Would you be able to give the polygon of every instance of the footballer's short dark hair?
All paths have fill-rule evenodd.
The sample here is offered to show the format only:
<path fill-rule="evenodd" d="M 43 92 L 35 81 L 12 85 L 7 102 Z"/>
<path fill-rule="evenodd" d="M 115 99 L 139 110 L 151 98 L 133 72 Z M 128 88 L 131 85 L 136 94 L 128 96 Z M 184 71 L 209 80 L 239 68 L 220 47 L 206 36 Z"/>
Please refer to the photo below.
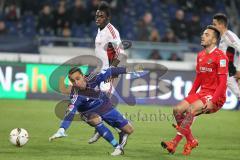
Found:
<path fill-rule="evenodd" d="M 223 24 L 225 24 L 223 25 L 227 27 L 228 25 L 228 19 L 226 15 L 222 13 L 218 13 L 214 15 L 213 18 L 214 19 Z"/>
<path fill-rule="evenodd" d="M 68 76 L 70 80 L 70 75 L 71 75 L 76 72 L 79 72 L 82 76 L 83 74 L 80 68 L 78 67 L 74 67 L 70 69 L 68 73 Z"/>
<path fill-rule="evenodd" d="M 105 1 L 101 1 L 98 6 L 98 10 L 102 11 L 106 13 L 107 17 L 110 17 L 111 11 L 110 13 L 110 8 L 109 4 Z"/>
<path fill-rule="evenodd" d="M 210 29 L 214 31 L 214 34 L 217 40 L 221 39 L 220 38 L 220 33 L 215 26 L 211 25 L 208 25 L 206 29 Z"/>

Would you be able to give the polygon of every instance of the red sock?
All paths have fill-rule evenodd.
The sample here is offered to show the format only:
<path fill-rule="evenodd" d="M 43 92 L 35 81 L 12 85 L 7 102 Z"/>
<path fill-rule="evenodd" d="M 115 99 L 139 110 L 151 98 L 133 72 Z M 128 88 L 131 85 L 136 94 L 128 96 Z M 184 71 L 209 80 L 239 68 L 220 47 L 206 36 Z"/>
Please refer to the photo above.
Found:
<path fill-rule="evenodd" d="M 183 136 L 177 133 L 177 134 L 173 140 L 172 141 L 176 142 L 177 145 L 181 140 L 182 140 Z"/>
<path fill-rule="evenodd" d="M 188 134 L 186 136 L 187 142 L 191 142 L 195 139 L 194 138 L 192 134 L 191 129 L 189 127 Z"/>
<path fill-rule="evenodd" d="M 174 116 L 178 126 L 180 126 L 182 122 L 184 119 L 184 115 L 180 113 L 181 114 L 174 114 Z M 172 141 L 176 142 L 177 145 L 182 139 L 184 137 L 179 133 L 177 133 L 175 137 L 175 138 L 172 139 Z"/>
<path fill-rule="evenodd" d="M 180 127 L 180 131 L 186 138 L 188 142 L 193 140 L 193 136 L 190 128 L 192 124 L 194 118 L 194 114 L 193 114 L 189 112 L 190 113 L 187 113 Z"/>
<path fill-rule="evenodd" d="M 180 126 L 182 122 L 184 119 L 184 115 L 180 113 L 181 114 L 178 114 L 174 115 L 176 121 L 178 126 Z"/>

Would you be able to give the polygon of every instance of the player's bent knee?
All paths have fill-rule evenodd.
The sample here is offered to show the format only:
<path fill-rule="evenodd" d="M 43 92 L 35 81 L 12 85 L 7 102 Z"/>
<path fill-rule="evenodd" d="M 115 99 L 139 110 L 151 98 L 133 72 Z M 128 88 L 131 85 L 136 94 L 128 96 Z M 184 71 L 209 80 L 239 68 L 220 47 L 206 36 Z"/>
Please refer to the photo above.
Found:
<path fill-rule="evenodd" d="M 129 134 L 129 135 L 133 133 L 134 131 L 134 129 L 130 124 L 128 130 L 127 134 Z"/>
<path fill-rule="evenodd" d="M 182 112 L 181 106 L 177 105 L 178 106 L 174 106 L 173 109 L 173 113 L 176 114 L 181 114 Z"/>
<path fill-rule="evenodd" d="M 134 129 L 132 125 L 130 124 L 128 124 L 124 126 L 121 130 L 126 133 L 130 135 L 131 134 L 134 132 Z"/>
<path fill-rule="evenodd" d="M 196 116 L 200 114 L 201 114 L 201 110 L 197 109 L 193 107 L 189 107 L 191 108 L 187 109 L 187 113 L 190 113 Z"/>
<path fill-rule="evenodd" d="M 92 125 L 90 126 L 95 126 L 102 122 L 102 120 L 100 116 L 95 116 L 91 117 L 88 121 L 88 124 Z"/>

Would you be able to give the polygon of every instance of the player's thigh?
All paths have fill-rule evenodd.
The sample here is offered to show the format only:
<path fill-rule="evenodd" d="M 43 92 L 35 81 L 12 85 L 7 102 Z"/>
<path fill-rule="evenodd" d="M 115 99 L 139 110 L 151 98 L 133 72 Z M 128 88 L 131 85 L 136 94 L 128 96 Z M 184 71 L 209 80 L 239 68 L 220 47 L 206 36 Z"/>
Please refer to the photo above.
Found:
<path fill-rule="evenodd" d="M 130 124 L 132 123 L 127 123 L 126 125 L 121 128 L 121 129 L 124 133 L 131 134 L 134 132 L 134 129 L 132 125 Z"/>
<path fill-rule="evenodd" d="M 236 73 L 235 77 L 238 79 L 240 79 L 240 71 L 237 70 Z"/>
<path fill-rule="evenodd" d="M 188 108 L 187 112 L 191 112 L 193 114 L 197 116 L 197 115 L 201 114 L 204 107 L 204 103 L 206 102 L 204 102 L 200 99 L 198 100 L 194 101 L 196 102 L 191 103 L 189 108 Z"/>
<path fill-rule="evenodd" d="M 226 97 L 223 97 L 219 98 L 214 104 L 213 102 L 213 107 L 209 109 L 204 113 L 206 114 L 211 114 L 216 112 L 220 110 L 224 104 L 226 100 Z"/>
<path fill-rule="evenodd" d="M 173 113 L 176 114 L 180 114 L 186 112 L 186 111 L 189 107 L 190 105 L 188 101 L 184 100 L 182 101 L 175 106 L 173 108 Z"/>
<path fill-rule="evenodd" d="M 228 76 L 227 83 L 227 84 L 230 90 L 238 97 L 240 97 L 240 92 L 238 84 L 236 80 L 233 76 L 229 77 Z"/>
<path fill-rule="evenodd" d="M 87 122 L 89 125 L 94 126 L 95 126 L 102 122 L 102 118 L 97 114 L 92 114 L 90 115 L 89 115 L 87 119 L 88 119 Z"/>
<path fill-rule="evenodd" d="M 103 119 L 106 123 L 115 128 L 121 129 L 122 128 L 130 122 L 125 118 L 124 117 L 121 113 L 114 108 L 115 109 L 113 109 L 105 114 L 103 115 L 102 116 Z"/>

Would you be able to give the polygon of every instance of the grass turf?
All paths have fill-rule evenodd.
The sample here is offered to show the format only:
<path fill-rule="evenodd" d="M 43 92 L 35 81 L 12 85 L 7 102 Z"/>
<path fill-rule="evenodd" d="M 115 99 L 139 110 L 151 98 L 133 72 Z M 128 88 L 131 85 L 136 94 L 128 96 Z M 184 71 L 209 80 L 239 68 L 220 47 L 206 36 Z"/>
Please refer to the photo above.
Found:
<path fill-rule="evenodd" d="M 14 100 L 0 100 L 0 160 L 59 160 L 106 160 L 110 159 L 139 160 L 144 160 L 148 159 L 155 160 L 197 160 L 235 160 L 239 159 L 240 143 L 240 112 L 228 111 L 221 110 L 215 114 L 209 115 L 204 115 L 197 118 L 192 128 L 194 134 L 200 143 L 198 148 L 194 150 L 190 156 L 185 157 L 181 154 L 184 143 L 182 141 L 174 155 L 168 155 L 166 151 L 161 148 L 160 144 L 160 140 L 170 140 L 175 134 L 175 130 L 170 126 L 174 121 L 172 116 L 170 107 L 146 106 L 136 106 L 132 107 L 121 105 L 117 108 L 128 118 L 131 119 L 135 129 L 134 133 L 130 138 L 126 147 L 124 156 L 116 157 L 110 157 L 107 153 L 113 151 L 110 145 L 101 139 L 96 143 L 91 145 L 87 144 L 88 138 L 93 134 L 93 129 L 82 122 L 73 122 L 68 132 L 69 137 L 60 139 L 53 142 L 48 142 L 48 137 L 52 135 L 58 128 L 60 120 L 54 115 L 54 109 L 57 102 L 53 101 Z M 26 145 L 20 148 L 14 146 L 8 141 L 8 137 L 11 130 L 18 127 L 26 128 L 30 135 L 30 140 Z"/>

